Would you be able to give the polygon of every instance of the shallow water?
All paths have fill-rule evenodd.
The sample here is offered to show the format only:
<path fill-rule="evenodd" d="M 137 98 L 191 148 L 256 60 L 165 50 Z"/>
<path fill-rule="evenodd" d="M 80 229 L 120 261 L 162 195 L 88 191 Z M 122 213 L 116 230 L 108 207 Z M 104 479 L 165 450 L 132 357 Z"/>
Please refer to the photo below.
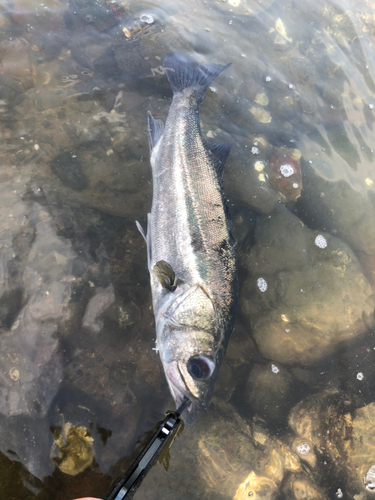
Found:
<path fill-rule="evenodd" d="M 152 192 L 146 120 L 147 110 L 165 120 L 172 95 L 162 67 L 163 57 L 171 51 L 183 51 L 199 62 L 233 63 L 208 89 L 201 111 L 202 131 L 213 142 L 234 142 L 223 179 L 236 233 L 241 288 L 237 323 L 221 372 L 212 407 L 177 439 L 172 448 L 167 472 L 161 463 L 153 468 L 136 497 L 148 499 L 267 499 L 372 498 L 375 460 L 374 397 L 375 175 L 374 171 L 375 71 L 374 57 L 375 7 L 371 1 L 320 2 L 222 0 L 199 2 L 44 1 L 17 0 L 0 6 L 0 107 L 1 111 L 0 228 L 0 459 L 0 499 L 66 500 L 89 495 L 105 498 L 111 483 L 129 467 L 151 430 L 173 404 L 154 345 L 155 335 L 144 243 L 134 224 L 150 210 Z M 70 429 L 79 427 L 88 439 L 73 440 Z"/>

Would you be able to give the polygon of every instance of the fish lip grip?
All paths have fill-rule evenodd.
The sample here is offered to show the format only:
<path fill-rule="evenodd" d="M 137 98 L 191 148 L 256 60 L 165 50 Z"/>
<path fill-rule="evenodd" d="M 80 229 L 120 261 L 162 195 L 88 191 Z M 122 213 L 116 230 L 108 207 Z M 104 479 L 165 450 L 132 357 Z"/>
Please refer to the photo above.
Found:
<path fill-rule="evenodd" d="M 128 470 L 120 479 L 116 484 L 105 500 L 128 500 L 132 498 L 146 475 L 174 434 L 181 421 L 181 415 L 190 401 L 186 397 L 179 408 L 173 412 L 169 412 L 152 437 L 140 454 Z"/>

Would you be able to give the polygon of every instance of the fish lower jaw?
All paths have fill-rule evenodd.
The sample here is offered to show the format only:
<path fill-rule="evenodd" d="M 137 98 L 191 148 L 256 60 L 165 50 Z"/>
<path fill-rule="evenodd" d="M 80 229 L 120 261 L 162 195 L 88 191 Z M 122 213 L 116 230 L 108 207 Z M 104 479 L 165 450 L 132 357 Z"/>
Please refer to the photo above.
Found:
<path fill-rule="evenodd" d="M 170 389 L 172 395 L 176 405 L 176 408 L 179 408 L 184 400 L 187 396 L 168 379 L 168 382 Z M 194 402 L 190 400 L 185 410 L 192 414 L 192 415 L 196 413 L 197 407 Z"/>

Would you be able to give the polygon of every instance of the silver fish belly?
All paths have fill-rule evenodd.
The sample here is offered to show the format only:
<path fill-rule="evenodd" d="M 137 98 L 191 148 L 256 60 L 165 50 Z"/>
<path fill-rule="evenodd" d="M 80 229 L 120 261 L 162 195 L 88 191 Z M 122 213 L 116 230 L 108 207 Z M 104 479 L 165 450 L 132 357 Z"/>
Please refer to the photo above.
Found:
<path fill-rule="evenodd" d="M 204 409 L 209 406 L 221 363 L 233 328 L 237 305 L 237 281 L 234 242 L 231 223 L 222 190 L 222 175 L 225 162 L 232 144 L 208 144 L 201 136 L 199 120 L 199 108 L 206 89 L 216 76 L 228 67 L 213 64 L 199 66 L 180 54 L 169 54 L 164 61 L 164 68 L 174 93 L 173 99 L 165 126 L 149 114 L 149 134 L 153 180 L 153 198 L 151 214 L 148 214 L 148 226 L 146 238 L 157 338 L 156 343 L 171 392 L 178 407 L 185 396 L 192 402 L 184 416 L 186 423 L 194 423 L 196 409 Z"/>

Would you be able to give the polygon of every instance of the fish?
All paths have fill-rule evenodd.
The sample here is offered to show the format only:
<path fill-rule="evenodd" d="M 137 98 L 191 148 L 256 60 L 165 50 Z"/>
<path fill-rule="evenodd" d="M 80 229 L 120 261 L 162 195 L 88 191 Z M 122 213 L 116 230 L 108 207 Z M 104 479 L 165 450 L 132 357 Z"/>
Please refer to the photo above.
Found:
<path fill-rule="evenodd" d="M 165 124 L 148 113 L 148 128 L 153 184 L 152 212 L 147 215 L 147 233 L 136 223 L 147 244 L 148 263 L 156 328 L 156 348 L 159 352 L 166 378 L 177 409 L 186 397 L 190 402 L 182 417 L 187 425 L 193 425 L 198 411 L 207 409 L 210 404 L 218 374 L 234 325 L 237 308 L 238 284 L 236 266 L 235 241 L 229 211 L 222 187 L 223 169 L 233 144 L 216 144 L 208 142 L 202 137 L 199 118 L 199 109 L 207 88 L 214 79 L 231 65 L 208 64 L 200 65 L 181 53 L 172 53 L 165 56 L 163 67 L 173 92 L 173 98 Z"/>

